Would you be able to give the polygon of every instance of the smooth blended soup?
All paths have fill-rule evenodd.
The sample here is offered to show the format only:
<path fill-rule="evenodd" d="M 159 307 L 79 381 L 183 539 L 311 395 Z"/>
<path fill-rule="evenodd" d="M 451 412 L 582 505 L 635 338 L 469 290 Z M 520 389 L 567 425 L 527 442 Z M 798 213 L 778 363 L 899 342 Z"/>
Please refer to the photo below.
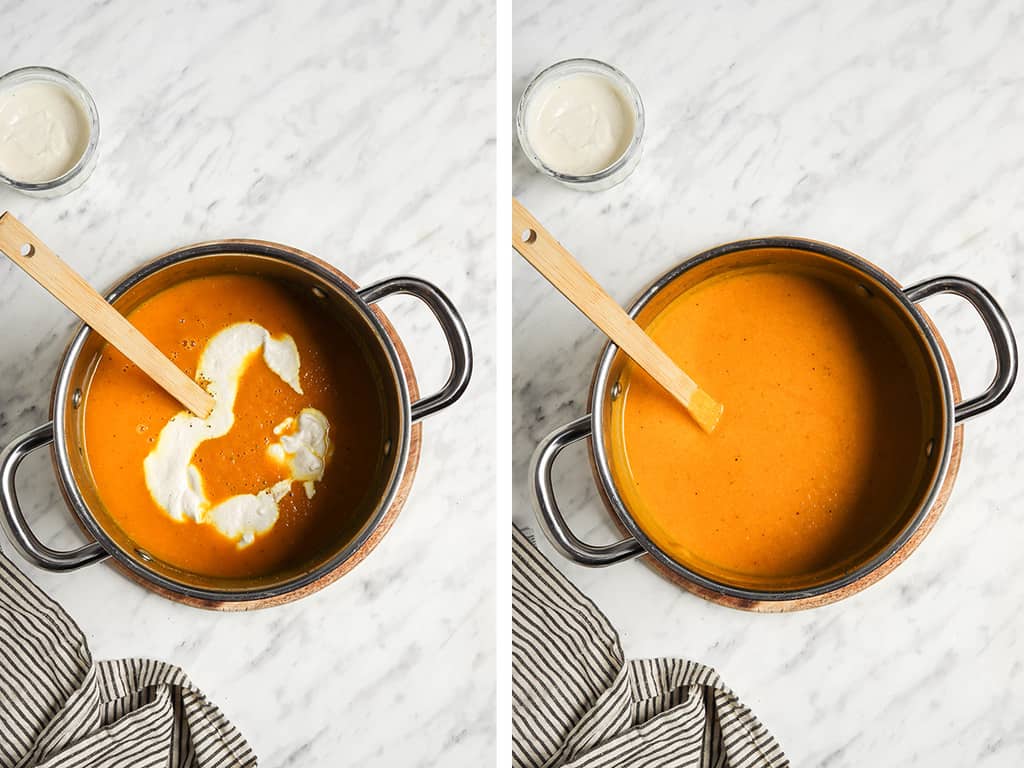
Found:
<path fill-rule="evenodd" d="M 280 378 L 260 355 L 253 355 L 238 382 L 234 426 L 226 435 L 200 444 L 191 461 L 200 470 L 206 495 L 214 505 L 238 494 L 251 494 L 289 477 L 282 465 L 269 457 L 266 449 L 280 438 L 273 429 L 306 408 L 316 408 L 327 418 L 332 449 L 311 499 L 297 481 L 279 502 L 279 516 L 274 526 L 243 548 L 209 524 L 173 520 L 153 499 L 142 468 L 164 426 L 182 407 L 116 350 L 106 344 L 88 389 L 84 418 L 86 452 L 97 490 L 111 519 L 139 546 L 158 559 L 189 572 L 214 577 L 245 578 L 263 576 L 297 566 L 359 528 L 366 518 L 357 513 L 375 483 L 383 453 L 382 397 L 370 363 L 351 332 L 308 295 L 266 278 L 233 274 L 198 278 L 170 286 L 129 313 L 128 319 L 188 374 L 194 377 L 201 353 L 211 337 L 234 323 L 256 322 L 276 337 L 288 334 L 293 338 L 300 357 L 299 381 L 304 394 L 297 393 Z"/>
<path fill-rule="evenodd" d="M 932 418 L 918 396 L 923 376 L 913 352 L 896 339 L 911 337 L 896 330 L 897 319 L 879 314 L 879 302 L 850 284 L 834 283 L 813 270 L 766 267 L 742 268 L 695 285 L 663 308 L 646 327 L 649 334 L 726 409 L 714 433 L 706 436 L 677 404 L 643 372 L 627 361 L 620 375 L 623 393 L 611 406 L 610 451 L 617 484 L 636 523 L 670 556 L 706 575 L 733 583 L 795 582 L 855 561 L 900 521 L 925 475 Z"/>

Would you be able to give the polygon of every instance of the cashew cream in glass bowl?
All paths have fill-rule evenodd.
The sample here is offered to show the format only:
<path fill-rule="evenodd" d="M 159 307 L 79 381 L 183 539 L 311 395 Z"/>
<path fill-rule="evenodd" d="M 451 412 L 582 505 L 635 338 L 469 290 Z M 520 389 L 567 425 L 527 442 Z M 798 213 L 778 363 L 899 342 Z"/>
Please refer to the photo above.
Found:
<path fill-rule="evenodd" d="M 94 101 L 80 82 L 62 72 L 46 67 L 26 67 L 11 71 L 0 77 L 0 181 L 25 194 L 38 197 L 54 197 L 73 191 L 86 180 L 94 167 L 99 136 L 98 114 Z"/>
<path fill-rule="evenodd" d="M 519 103 L 516 117 L 518 138 L 524 153 L 538 170 L 570 187 L 592 190 L 606 189 L 623 181 L 634 169 L 641 156 L 645 116 L 642 102 L 634 84 L 618 69 L 597 60 L 576 58 L 559 62 L 541 71 L 527 86 Z"/>

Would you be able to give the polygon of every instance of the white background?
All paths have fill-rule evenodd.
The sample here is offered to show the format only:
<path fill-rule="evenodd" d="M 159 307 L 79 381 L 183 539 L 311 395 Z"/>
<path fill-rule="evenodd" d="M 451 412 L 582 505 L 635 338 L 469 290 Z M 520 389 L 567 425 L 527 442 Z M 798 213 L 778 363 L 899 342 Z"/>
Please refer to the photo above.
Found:
<path fill-rule="evenodd" d="M 513 192 L 625 304 L 654 277 L 686 258 L 721 242 L 761 235 L 796 235 L 834 242 L 879 264 L 904 283 L 948 272 L 972 277 L 993 291 L 1019 330 L 1024 327 L 1021 169 L 1024 165 L 1024 19 L 1017 3 L 930 3 L 761 2 L 604 4 L 527 0 L 511 6 L 510 105 L 538 69 L 564 58 L 587 55 L 608 61 L 634 79 L 646 106 L 648 131 L 644 155 L 635 174 L 620 187 L 593 195 L 566 189 L 534 172 L 517 148 L 513 148 Z M 712 605 L 674 588 L 638 561 L 592 572 L 553 556 L 557 565 L 604 609 L 622 633 L 627 656 L 684 656 L 712 665 L 776 736 L 796 766 L 1019 766 L 1024 760 L 1024 579 L 1018 578 L 1024 529 L 1020 434 L 1024 388 L 1020 386 L 1002 406 L 966 425 L 963 465 L 951 501 L 935 529 L 908 561 L 874 587 L 834 606 L 788 615 L 752 615 Z M 513 277 L 514 518 L 532 526 L 525 468 L 534 446 L 547 432 L 584 413 L 589 381 L 603 341 L 582 317 L 516 256 Z M 927 302 L 949 346 L 966 393 L 979 393 L 993 372 L 992 351 L 977 315 L 952 298 Z M 616 536 L 595 493 L 583 445 L 565 451 L 555 473 L 558 496 L 580 536 L 597 543 Z"/>
<path fill-rule="evenodd" d="M 3 68 L 39 64 L 65 69 L 93 93 L 103 123 L 99 164 L 86 186 L 64 198 L 36 202 L 0 189 L 0 210 L 9 208 L 96 286 L 105 287 L 139 264 L 169 249 L 206 239 L 241 237 L 270 239 L 302 248 L 338 266 L 362 284 L 394 274 L 414 274 L 442 286 L 462 312 L 476 347 L 476 372 L 464 399 L 424 424 L 422 460 L 411 497 L 394 527 L 368 559 L 340 581 L 300 603 L 249 614 L 217 614 L 186 608 L 154 596 L 101 564 L 72 575 L 51 575 L 23 567 L 82 624 L 96 659 L 139 654 L 178 663 L 250 740 L 263 765 L 465 766 L 489 763 L 494 750 L 493 223 L 495 82 L 493 4 L 469 0 L 427 8 L 411 3 L 96 3 L 0 1 L 4 33 Z M 50 382 L 74 320 L 13 265 L 0 264 L 0 444 L 46 420 Z M 424 393 L 438 388 L 448 371 L 443 339 L 427 309 L 400 297 L 383 304 L 407 344 Z M 77 539 L 44 452 L 25 463 L 20 485 L 25 507 L 43 539 L 66 547 Z"/>

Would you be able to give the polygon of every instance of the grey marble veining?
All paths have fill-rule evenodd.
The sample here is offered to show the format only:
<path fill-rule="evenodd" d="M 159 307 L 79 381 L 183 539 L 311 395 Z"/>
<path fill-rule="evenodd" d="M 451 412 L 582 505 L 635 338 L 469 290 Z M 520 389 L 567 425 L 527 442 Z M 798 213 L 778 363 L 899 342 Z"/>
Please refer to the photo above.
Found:
<path fill-rule="evenodd" d="M 947 272 L 966 275 L 991 288 L 1019 331 L 1024 330 L 1024 195 L 1020 181 L 1024 163 L 1024 14 L 1014 2 L 911 3 L 763 2 L 605 4 L 528 0 L 512 7 L 511 99 L 514 103 L 534 71 L 563 57 L 590 56 L 610 61 L 634 79 L 646 104 L 648 132 L 644 156 L 634 175 L 618 188 L 592 195 L 566 189 L 534 172 L 517 148 L 512 148 L 513 191 L 624 304 L 667 268 L 714 244 L 758 235 L 789 234 L 834 242 L 879 264 L 904 283 Z M 827 608 L 786 615 L 752 615 L 717 607 L 676 589 L 638 562 L 593 571 L 554 561 L 611 616 L 630 655 L 684 655 L 712 664 L 775 733 L 796 766 L 932 765 L 1019 766 L 1024 757 L 1024 581 L 1016 576 L 1024 533 L 1024 479 L 1020 471 L 1024 388 L 1019 387 L 998 409 L 967 424 L 962 468 L 951 500 L 938 525 L 908 561 L 867 591 Z M 514 518 L 533 526 L 526 485 L 529 455 L 543 434 L 585 412 L 589 380 L 603 341 L 584 319 L 517 257 L 514 270 Z M 980 392 L 993 372 L 992 353 L 978 318 L 956 299 L 939 298 L 926 303 L 952 352 L 965 392 Z M 556 470 L 556 489 L 573 525 L 588 541 L 610 541 L 615 535 L 597 498 L 582 445 L 565 451 Z"/>
<path fill-rule="evenodd" d="M 182 607 L 150 594 L 101 565 L 73 575 L 52 575 L 24 566 L 82 624 L 96 657 L 153 656 L 181 665 L 248 737 L 265 765 L 451 766 L 485 764 L 494 751 L 493 438 L 493 365 L 494 11 L 490 2 L 349 4 L 302 2 L 0 2 L 5 31 L 4 68 L 43 63 L 69 71 L 91 89 L 101 114 L 102 134 L 99 165 L 85 186 L 65 198 L 38 202 L 0 189 L 0 210 L 10 208 L 94 284 L 105 287 L 143 261 L 183 244 L 224 237 L 264 238 L 300 247 L 337 265 L 361 283 L 396 274 L 419 275 L 443 287 L 463 314 L 475 342 L 476 370 L 470 389 L 459 405 L 430 419 L 424 426 L 423 453 L 412 496 L 391 532 L 365 562 L 336 584 L 293 605 L 249 614 L 215 614 Z M 45 420 L 52 374 L 73 324 L 71 316 L 12 265 L 0 263 L 0 442 Z M 427 310 L 399 297 L 384 304 L 407 344 L 423 391 L 435 390 L 448 372 L 442 337 Z M 27 460 L 19 484 L 27 511 L 44 540 L 67 546 L 79 539 L 57 492 L 47 457 Z"/>

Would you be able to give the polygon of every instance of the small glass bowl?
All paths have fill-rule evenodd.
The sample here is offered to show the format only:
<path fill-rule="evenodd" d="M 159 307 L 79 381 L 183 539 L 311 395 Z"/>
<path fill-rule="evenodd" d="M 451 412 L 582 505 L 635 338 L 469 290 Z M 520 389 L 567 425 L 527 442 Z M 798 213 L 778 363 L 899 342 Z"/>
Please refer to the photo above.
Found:
<path fill-rule="evenodd" d="M 598 60 L 586 58 L 574 58 L 558 62 L 544 69 L 531 80 L 519 100 L 516 115 L 516 127 L 518 139 L 523 152 L 537 170 L 572 188 L 591 191 L 603 190 L 619 184 L 632 173 L 641 157 L 645 126 L 645 111 L 639 92 L 631 80 L 617 68 Z M 575 74 L 591 74 L 605 77 L 620 89 L 634 111 L 634 133 L 631 141 L 621 156 L 607 168 L 592 174 L 582 175 L 564 174 L 546 165 L 538 156 L 530 143 L 526 122 L 530 102 L 542 85 Z"/>
<path fill-rule="evenodd" d="M 40 66 L 29 66 L 10 71 L 0 77 L 0 91 L 29 82 L 47 82 L 60 86 L 79 102 L 88 120 L 89 128 L 89 139 L 83 153 L 72 167 L 59 177 L 43 182 L 25 182 L 9 177 L 0 170 L 0 181 L 26 195 L 45 198 L 64 195 L 78 188 L 90 175 L 95 166 L 100 132 L 98 112 L 93 98 L 79 81 L 63 72 L 52 68 Z"/>

